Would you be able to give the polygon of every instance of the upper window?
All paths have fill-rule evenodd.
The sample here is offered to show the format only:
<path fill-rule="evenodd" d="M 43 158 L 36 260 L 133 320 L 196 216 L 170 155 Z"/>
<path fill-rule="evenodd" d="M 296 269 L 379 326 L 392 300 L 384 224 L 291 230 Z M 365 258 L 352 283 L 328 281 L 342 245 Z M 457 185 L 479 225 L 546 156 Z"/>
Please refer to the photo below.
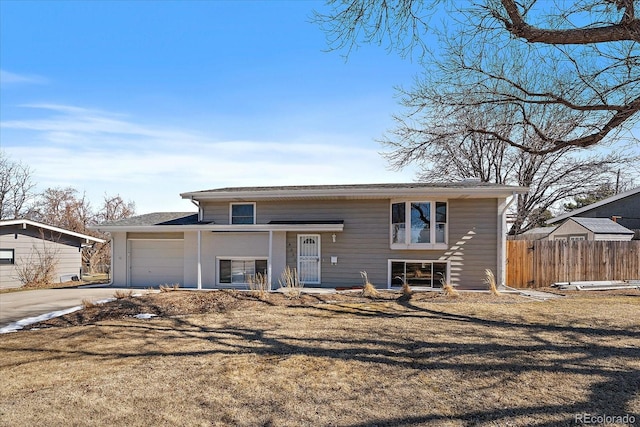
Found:
<path fill-rule="evenodd" d="M 255 203 L 232 203 L 230 206 L 230 224 L 255 224 Z"/>
<path fill-rule="evenodd" d="M 0 264 L 15 264 L 15 262 L 14 249 L 0 249 Z"/>
<path fill-rule="evenodd" d="M 391 247 L 395 249 L 404 249 L 411 248 L 422 249 L 435 248 L 447 243 L 447 202 L 423 201 L 404 202 L 396 202 L 391 204 Z"/>

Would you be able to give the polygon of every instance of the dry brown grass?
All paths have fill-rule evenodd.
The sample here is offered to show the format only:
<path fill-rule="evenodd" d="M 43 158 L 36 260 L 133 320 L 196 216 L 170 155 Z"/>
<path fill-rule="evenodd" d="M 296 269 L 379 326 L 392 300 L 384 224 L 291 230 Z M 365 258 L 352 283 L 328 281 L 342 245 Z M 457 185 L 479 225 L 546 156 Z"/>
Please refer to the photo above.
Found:
<path fill-rule="evenodd" d="M 84 309 L 88 309 L 96 307 L 96 304 L 91 300 L 86 298 L 82 300 L 82 306 Z"/>
<path fill-rule="evenodd" d="M 114 293 L 114 298 L 119 299 L 129 298 L 133 296 L 133 294 L 132 290 L 116 290 Z"/>
<path fill-rule="evenodd" d="M 154 425 L 327 426 L 401 425 L 487 426 L 574 425 L 575 413 L 623 415 L 640 413 L 640 324 L 640 291 L 595 294 L 575 293 L 560 299 L 537 303 L 505 292 L 499 299 L 489 294 L 462 294 L 454 300 L 439 293 L 414 293 L 410 300 L 400 299 L 401 293 L 381 292 L 380 302 L 354 295 L 303 295 L 295 301 L 275 293 L 267 303 L 241 292 L 195 292 L 179 291 L 119 300 L 50 321 L 49 325 L 81 325 L 0 335 L 0 425 L 22 426 L 115 425 L 142 426 Z M 160 315 L 152 320 L 138 320 L 129 316 L 143 311 Z"/>
<path fill-rule="evenodd" d="M 262 273 L 258 273 L 253 276 L 249 277 L 248 282 L 249 288 L 252 294 L 253 295 L 263 300 L 268 299 L 269 289 L 268 276 Z"/>
<path fill-rule="evenodd" d="M 500 295 L 500 293 L 497 288 L 497 285 L 494 273 L 490 269 L 486 269 L 485 272 L 486 276 L 485 278 L 485 282 L 487 285 L 490 292 L 494 295 Z"/>
<path fill-rule="evenodd" d="M 180 284 L 162 284 L 164 285 L 160 285 L 159 288 L 160 292 L 169 292 L 179 290 L 180 286 Z"/>
<path fill-rule="evenodd" d="M 412 295 L 413 293 L 413 291 L 409 285 L 406 281 L 403 281 L 403 284 L 401 290 L 403 296 L 408 297 Z"/>
<path fill-rule="evenodd" d="M 279 280 L 280 287 L 282 288 L 284 294 L 290 298 L 299 298 L 301 294 L 302 289 L 304 285 L 300 278 L 296 268 L 292 268 L 287 265 L 284 271 L 283 271 Z"/>
<path fill-rule="evenodd" d="M 440 280 L 443 292 L 446 296 L 450 297 L 455 298 L 459 297 L 459 293 L 450 283 L 446 281 L 445 277 L 443 276 Z"/>
<path fill-rule="evenodd" d="M 361 271 L 360 273 L 363 279 L 364 283 L 364 285 L 362 291 L 362 296 L 372 298 L 378 298 L 380 297 L 380 293 L 373 284 L 369 281 L 367 272 L 365 271 Z"/>

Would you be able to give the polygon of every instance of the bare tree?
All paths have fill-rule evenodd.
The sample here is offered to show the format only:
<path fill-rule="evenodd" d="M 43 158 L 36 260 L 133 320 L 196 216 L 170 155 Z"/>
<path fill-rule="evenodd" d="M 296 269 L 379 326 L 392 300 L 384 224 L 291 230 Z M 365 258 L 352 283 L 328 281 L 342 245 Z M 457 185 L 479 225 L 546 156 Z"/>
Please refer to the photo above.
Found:
<path fill-rule="evenodd" d="M 95 219 L 98 223 L 114 221 L 131 217 L 135 214 L 135 205 L 132 201 L 125 202 L 120 195 L 110 196 L 104 194 L 103 203 L 100 209 L 96 214 Z M 102 238 L 107 241 L 102 244 L 95 244 L 87 253 L 88 263 L 93 271 L 104 272 L 110 267 L 111 253 L 111 242 L 108 234 L 105 233 L 95 232 L 96 237 Z"/>
<path fill-rule="evenodd" d="M 468 93 L 475 93 L 475 106 L 505 106 L 517 112 L 513 123 L 521 127 L 523 133 L 536 135 L 535 140 L 514 139 L 495 128 L 469 127 L 470 132 L 486 135 L 526 152 L 544 154 L 572 147 L 584 148 L 605 143 L 619 137 L 638 122 L 640 107 L 640 21 L 637 16 L 639 2 L 635 0 L 558 0 L 553 2 L 532 0 L 425 1 L 411 0 L 380 1 L 374 0 L 329 0 L 330 12 L 316 15 L 316 20 L 326 32 L 330 48 L 352 50 L 362 42 L 382 44 L 405 55 L 416 54 L 427 70 L 414 92 L 427 85 L 437 87 L 442 97 L 438 106 L 453 112 L 469 106 Z M 539 105 L 554 106 L 574 122 L 573 130 L 562 137 L 546 132 L 547 126 L 530 113 L 530 109 Z"/>
<path fill-rule="evenodd" d="M 529 187 L 529 192 L 519 197 L 510 234 L 518 234 L 538 225 L 552 207 L 561 201 L 597 187 L 604 181 L 614 179 L 618 167 L 640 159 L 621 152 L 607 154 L 599 153 L 590 154 L 575 147 L 568 147 L 543 154 L 532 153 L 520 150 L 487 133 L 480 133 L 469 130 L 474 128 L 499 129 L 500 133 L 512 139 L 529 140 L 533 144 L 539 141 L 536 134 L 528 134 L 512 119 L 519 114 L 517 110 L 501 105 L 474 105 L 474 94 L 468 94 L 469 107 L 457 110 L 453 115 L 445 108 L 438 108 L 440 95 L 435 88 L 422 87 L 420 91 L 408 93 L 403 100 L 404 106 L 413 113 L 406 117 L 396 116 L 397 127 L 382 141 L 392 150 L 384 154 L 393 166 L 398 169 L 417 163 L 420 169 L 420 179 L 436 182 L 475 178 L 488 182 Z M 563 118 L 554 106 L 539 105 L 530 109 L 529 115 L 546 124 L 545 132 L 561 137 L 573 131 L 573 121 Z"/>
<path fill-rule="evenodd" d="M 32 215 L 33 219 L 47 224 L 57 226 L 72 231 L 83 233 L 87 233 L 87 226 L 95 222 L 95 215 L 92 210 L 91 205 L 85 194 L 79 195 L 78 191 L 71 187 L 62 188 L 57 187 L 55 188 L 48 188 L 38 195 L 37 204 Z"/>
<path fill-rule="evenodd" d="M 34 196 L 35 183 L 33 182 L 32 173 L 29 167 L 20 162 L 13 161 L 5 152 L 0 150 L 0 219 L 13 219 L 28 216 Z"/>
<path fill-rule="evenodd" d="M 89 235 L 107 240 L 104 244 L 97 243 L 92 246 L 84 247 L 82 251 L 83 265 L 85 269 L 94 270 L 103 270 L 110 264 L 110 243 L 107 235 L 89 229 L 88 227 L 100 222 L 116 220 L 131 217 L 135 212 L 135 206 L 133 202 L 125 202 L 119 195 L 113 196 L 104 195 L 103 203 L 98 211 L 94 211 L 85 193 L 80 194 L 77 190 L 71 187 L 65 188 L 47 188 L 38 197 L 37 208 L 31 217 L 38 221 L 80 233 Z"/>
<path fill-rule="evenodd" d="M 135 203 L 130 201 L 126 202 L 122 199 L 120 195 L 110 196 L 105 194 L 103 200 L 103 204 L 101 208 L 97 213 L 96 218 L 98 222 L 103 222 L 114 221 L 131 217 L 135 214 Z"/>

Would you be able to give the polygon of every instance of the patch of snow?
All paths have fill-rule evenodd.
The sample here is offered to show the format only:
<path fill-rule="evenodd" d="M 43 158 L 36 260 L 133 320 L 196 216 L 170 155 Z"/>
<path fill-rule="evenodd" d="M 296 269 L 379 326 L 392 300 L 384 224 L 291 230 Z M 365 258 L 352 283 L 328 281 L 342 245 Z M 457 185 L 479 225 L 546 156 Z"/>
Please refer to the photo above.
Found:
<path fill-rule="evenodd" d="M 24 319 L 18 321 L 8 325 L 0 329 L 0 334 L 4 333 L 15 332 L 22 329 L 26 326 L 40 322 L 48 320 L 81 310 L 84 307 L 80 306 L 76 306 L 66 309 L 47 313 L 37 316 Z"/>
<path fill-rule="evenodd" d="M 140 319 L 151 319 L 152 317 L 156 317 L 157 315 L 149 313 L 142 313 L 134 316 L 135 318 Z"/>
<path fill-rule="evenodd" d="M 37 316 L 23 319 L 8 325 L 0 329 L 0 334 L 14 332 L 20 330 L 29 325 L 48 320 L 78 311 L 84 308 L 82 306 L 77 306 L 47 313 Z M 94 304 L 102 304 L 117 300 L 116 298 L 109 298 L 100 300 L 94 302 Z"/>

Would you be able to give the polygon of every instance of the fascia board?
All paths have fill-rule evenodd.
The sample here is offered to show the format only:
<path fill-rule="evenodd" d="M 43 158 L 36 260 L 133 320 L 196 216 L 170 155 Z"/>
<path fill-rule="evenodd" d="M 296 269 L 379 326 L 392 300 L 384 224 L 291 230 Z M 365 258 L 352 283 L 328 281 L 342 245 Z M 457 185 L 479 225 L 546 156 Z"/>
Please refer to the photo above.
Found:
<path fill-rule="evenodd" d="M 29 225 L 33 227 L 46 229 L 54 232 L 64 234 L 82 239 L 89 240 L 99 243 L 104 243 L 105 240 L 91 236 L 80 233 L 75 232 L 41 223 L 30 220 L 24 219 L 20 219 L 16 220 L 0 221 L 0 226 L 21 225 Z M 90 229 L 95 229 L 92 227 L 87 227 Z"/>
<path fill-rule="evenodd" d="M 525 194 L 529 188 L 523 187 L 489 188 L 479 187 L 465 188 L 433 187 L 431 188 L 403 188 L 382 190 L 378 189 L 340 189 L 280 190 L 258 191 L 216 192 L 182 193 L 181 198 L 203 201 L 211 200 L 226 201 L 235 201 L 281 199 L 355 199 L 400 198 L 420 196 L 439 197 L 445 197 L 449 199 L 462 198 L 497 198 L 508 197 L 514 194 Z"/>
<path fill-rule="evenodd" d="M 287 224 L 258 224 L 236 225 L 225 225 L 207 224 L 205 225 L 194 225 L 170 226 L 162 225 L 140 226 L 93 226 L 92 229 L 108 232 L 148 232 L 152 233 L 163 232 L 207 231 L 244 232 L 258 232 L 279 231 L 302 232 L 342 232 L 344 229 L 344 224 L 297 224 L 293 225 Z"/>

